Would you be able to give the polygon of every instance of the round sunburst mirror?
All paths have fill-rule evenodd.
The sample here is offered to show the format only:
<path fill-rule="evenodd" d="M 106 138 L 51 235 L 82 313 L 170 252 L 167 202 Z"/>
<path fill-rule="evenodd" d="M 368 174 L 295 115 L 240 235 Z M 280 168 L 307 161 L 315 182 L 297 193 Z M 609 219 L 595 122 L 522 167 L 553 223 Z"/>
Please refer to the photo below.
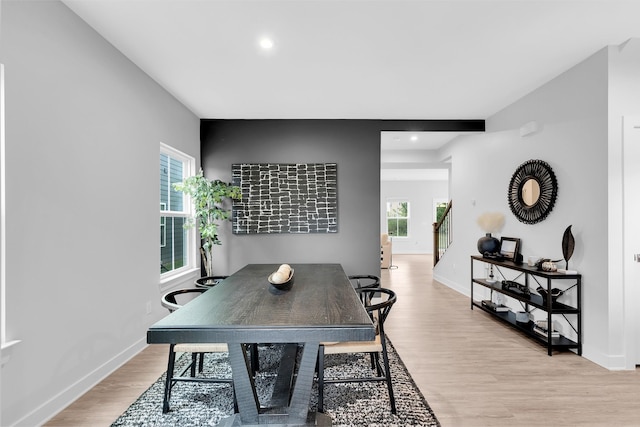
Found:
<path fill-rule="evenodd" d="M 509 184 L 508 193 L 509 206 L 514 215 L 522 222 L 528 224 L 535 224 L 545 219 L 551 211 L 555 203 L 557 195 L 558 189 L 556 177 L 550 166 L 545 162 L 541 160 L 529 160 L 518 167 L 513 175 Z"/>

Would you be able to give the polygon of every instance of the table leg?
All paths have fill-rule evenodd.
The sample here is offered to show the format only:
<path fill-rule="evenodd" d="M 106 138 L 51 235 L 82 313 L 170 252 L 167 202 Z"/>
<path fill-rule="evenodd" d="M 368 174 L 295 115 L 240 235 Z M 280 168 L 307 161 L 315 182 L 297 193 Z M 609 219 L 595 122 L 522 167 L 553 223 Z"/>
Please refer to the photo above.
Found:
<path fill-rule="evenodd" d="M 317 356 L 319 346 L 319 342 L 306 342 L 302 350 L 302 354 L 299 368 L 288 412 L 290 421 L 304 423 L 308 415 L 310 398 L 315 371 Z"/>
<path fill-rule="evenodd" d="M 297 355 L 298 351 L 298 346 L 297 342 L 292 344 L 284 344 L 282 350 L 282 355 L 275 383 L 269 405 L 270 408 L 285 408 L 289 406 L 294 382 Z"/>
<path fill-rule="evenodd" d="M 250 372 L 251 369 L 250 362 L 247 360 L 243 345 L 238 343 L 229 343 L 228 345 L 230 362 L 235 390 L 241 421 L 246 424 L 257 424 L 259 419 L 258 411 L 259 405 L 259 401 L 256 392 L 254 380 Z"/>

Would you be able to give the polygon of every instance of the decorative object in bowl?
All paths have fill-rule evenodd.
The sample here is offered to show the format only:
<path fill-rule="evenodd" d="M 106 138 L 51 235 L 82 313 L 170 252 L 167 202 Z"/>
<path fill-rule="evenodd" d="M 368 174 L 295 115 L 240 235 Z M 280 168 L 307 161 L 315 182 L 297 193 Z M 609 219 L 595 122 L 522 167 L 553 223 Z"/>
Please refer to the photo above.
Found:
<path fill-rule="evenodd" d="M 286 290 L 290 289 L 294 282 L 294 270 L 287 264 L 282 264 L 278 270 L 269 275 L 268 280 L 272 286 L 279 290 Z"/>

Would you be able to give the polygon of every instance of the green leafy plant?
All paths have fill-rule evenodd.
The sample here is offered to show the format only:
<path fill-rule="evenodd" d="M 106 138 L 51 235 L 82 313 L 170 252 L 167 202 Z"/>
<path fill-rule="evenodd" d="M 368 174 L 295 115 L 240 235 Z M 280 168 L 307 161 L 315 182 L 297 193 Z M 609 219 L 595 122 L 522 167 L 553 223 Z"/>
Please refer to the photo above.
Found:
<path fill-rule="evenodd" d="M 194 217 L 188 219 L 184 228 L 191 228 L 197 224 L 203 242 L 200 251 L 207 276 L 213 276 L 213 262 L 212 253 L 213 245 L 221 245 L 218 235 L 218 228 L 223 221 L 230 220 L 231 212 L 230 200 L 238 200 L 242 197 L 240 187 L 218 180 L 209 180 L 204 177 L 202 169 L 197 175 L 186 178 L 183 182 L 173 184 L 174 189 L 182 192 L 190 197 L 195 209 Z"/>

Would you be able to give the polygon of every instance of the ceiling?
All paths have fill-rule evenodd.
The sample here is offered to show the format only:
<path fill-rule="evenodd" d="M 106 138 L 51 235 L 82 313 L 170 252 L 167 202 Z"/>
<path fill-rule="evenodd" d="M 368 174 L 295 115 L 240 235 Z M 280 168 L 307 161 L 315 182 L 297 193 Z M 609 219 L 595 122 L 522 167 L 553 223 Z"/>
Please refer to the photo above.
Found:
<path fill-rule="evenodd" d="M 501 0 L 497 1 L 475 0 L 322 0 L 224 0 L 62 0 L 72 10 L 200 118 L 235 119 L 485 119 L 608 45 L 618 45 L 640 34 L 640 1 L 602 0 Z M 259 38 L 269 36 L 275 45 L 268 51 L 259 47 Z M 385 146 L 394 150 L 392 138 Z"/>

